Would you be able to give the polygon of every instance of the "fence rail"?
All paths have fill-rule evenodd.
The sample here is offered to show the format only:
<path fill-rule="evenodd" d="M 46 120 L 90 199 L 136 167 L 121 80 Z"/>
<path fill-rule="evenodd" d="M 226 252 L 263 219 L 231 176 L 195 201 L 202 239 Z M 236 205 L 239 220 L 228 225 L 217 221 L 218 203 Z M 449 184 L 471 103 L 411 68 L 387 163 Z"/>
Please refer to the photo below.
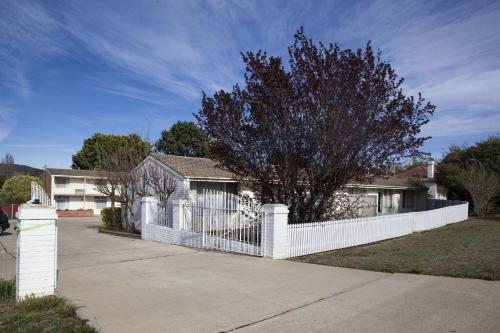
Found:
<path fill-rule="evenodd" d="M 330 221 L 287 225 L 289 257 L 293 257 L 338 249 L 360 245 L 387 239 L 403 236 L 418 231 L 427 230 L 462 221 L 468 219 L 468 203 L 459 202 L 461 204 L 424 211 L 363 218 Z"/>
<path fill-rule="evenodd" d="M 254 255 L 262 255 L 262 213 L 261 206 L 251 200 L 251 199 L 226 192 L 215 190 L 205 190 L 201 193 L 198 193 L 194 201 L 186 205 L 184 211 L 185 215 L 184 222 L 182 229 L 202 234 L 202 246 L 206 248 L 225 251 L 229 251 Z"/>
<path fill-rule="evenodd" d="M 173 224 L 173 209 L 172 202 L 173 201 L 169 200 L 164 202 L 158 201 L 156 208 L 155 214 L 155 218 L 152 220 L 152 224 L 155 224 L 160 226 L 164 226 L 172 228 Z"/>
<path fill-rule="evenodd" d="M 37 199 L 40 204 L 46 205 L 50 205 L 51 204 L 50 199 L 49 197 L 41 186 L 37 183 L 33 181 L 31 183 L 31 202 L 35 202 Z"/>
<path fill-rule="evenodd" d="M 459 205 L 459 204 L 463 204 L 466 202 L 459 200 L 449 200 L 431 199 L 427 199 L 426 204 L 426 208 L 427 210 L 431 210 L 445 207 Z"/>

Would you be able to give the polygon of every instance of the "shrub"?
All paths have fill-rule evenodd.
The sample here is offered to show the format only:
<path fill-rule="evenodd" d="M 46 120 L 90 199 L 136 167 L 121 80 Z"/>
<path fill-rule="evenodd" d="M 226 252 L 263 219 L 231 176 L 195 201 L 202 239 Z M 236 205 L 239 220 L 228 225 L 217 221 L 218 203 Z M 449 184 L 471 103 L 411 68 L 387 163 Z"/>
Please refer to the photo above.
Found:
<path fill-rule="evenodd" d="M 15 176 L 5 181 L 0 192 L 0 202 L 8 204 L 24 203 L 31 198 L 31 182 L 34 181 L 41 185 L 41 179 L 38 177 L 23 175 L 19 176 Z"/>
<path fill-rule="evenodd" d="M 9 280 L 0 279 L 0 304 L 4 304 L 9 303 L 15 300 L 15 279 Z"/>
<path fill-rule="evenodd" d="M 106 229 L 112 229 L 121 226 L 121 208 L 117 207 L 115 209 L 115 215 L 116 225 L 112 225 L 112 208 L 109 207 L 101 209 L 101 218 L 103 226 Z"/>

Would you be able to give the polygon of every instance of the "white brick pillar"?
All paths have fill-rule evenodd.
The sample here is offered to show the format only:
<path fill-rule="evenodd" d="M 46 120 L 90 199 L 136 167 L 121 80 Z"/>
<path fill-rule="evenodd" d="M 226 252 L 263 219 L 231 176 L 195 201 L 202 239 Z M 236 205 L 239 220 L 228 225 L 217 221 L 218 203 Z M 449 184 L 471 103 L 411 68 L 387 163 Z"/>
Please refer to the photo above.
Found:
<path fill-rule="evenodd" d="M 186 202 L 186 200 L 180 199 L 175 199 L 177 200 L 172 200 L 172 227 L 175 231 L 176 230 L 184 229 L 184 205 Z"/>
<path fill-rule="evenodd" d="M 263 206 L 264 218 L 264 235 L 263 235 L 265 250 L 264 256 L 276 259 L 283 259 L 288 258 L 288 231 L 287 233 L 288 215 L 289 211 L 287 206 L 282 204 L 267 204 Z"/>
<path fill-rule="evenodd" d="M 16 216 L 18 220 L 16 228 L 17 233 L 16 286 L 16 295 L 19 300 L 29 295 L 40 296 L 49 295 L 54 293 L 57 286 L 57 218 L 56 209 L 50 206 L 38 204 L 27 203 L 20 206 Z"/>
<path fill-rule="evenodd" d="M 150 196 L 141 198 L 141 238 L 145 240 L 149 239 L 148 236 L 148 224 L 151 224 L 153 220 L 156 216 L 158 209 L 158 199 L 155 197 Z"/>

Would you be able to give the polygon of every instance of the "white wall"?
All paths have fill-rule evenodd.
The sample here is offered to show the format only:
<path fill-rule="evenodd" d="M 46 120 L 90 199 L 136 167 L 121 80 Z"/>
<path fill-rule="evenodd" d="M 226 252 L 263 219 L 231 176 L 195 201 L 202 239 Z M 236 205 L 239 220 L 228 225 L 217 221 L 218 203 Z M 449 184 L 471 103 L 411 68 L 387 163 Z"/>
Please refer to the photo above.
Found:
<path fill-rule="evenodd" d="M 365 211 L 360 217 L 367 217 L 388 214 L 392 214 L 416 211 L 420 211 L 425 209 L 426 200 L 425 191 L 421 190 L 386 189 L 371 188 L 353 188 L 349 189 L 356 195 L 361 196 L 363 201 L 374 203 L 376 205 L 375 209 L 365 209 Z M 403 198 L 405 191 L 407 192 L 406 197 L 405 207 L 403 207 Z M 381 198 L 381 212 L 378 211 L 378 203 Z M 366 196 L 366 200 L 362 198 Z"/>
<path fill-rule="evenodd" d="M 144 173 L 147 168 L 152 167 L 156 167 L 160 168 L 169 174 L 172 178 L 175 183 L 176 188 L 168 200 L 185 199 L 189 196 L 189 187 L 190 189 L 189 181 L 165 165 L 149 155 L 142 164 L 137 167 L 133 172 L 139 174 Z M 134 222 L 136 230 L 141 230 L 141 198 L 135 201 L 133 205 L 134 215 Z"/>
<path fill-rule="evenodd" d="M 96 203 L 96 197 L 92 196 L 85 196 L 85 200 L 83 196 L 56 196 L 53 200 L 52 204 L 54 208 L 62 207 L 57 203 L 63 199 L 67 200 L 66 208 L 62 209 L 75 210 L 82 210 L 92 209 L 95 215 L 99 215 L 101 210 Z M 111 207 L 111 201 L 108 197 L 100 196 L 98 198 L 106 198 L 106 207 Z M 120 203 L 116 203 L 116 207 L 120 207 Z"/>
<path fill-rule="evenodd" d="M 52 191 L 53 195 L 72 195 L 81 194 L 83 190 L 87 196 L 101 196 L 102 194 L 95 189 L 97 179 L 95 178 L 68 176 L 53 176 L 53 182 Z M 63 185 L 58 185 L 57 179 L 63 179 L 67 181 L 67 183 Z"/>
<path fill-rule="evenodd" d="M 52 180 L 52 186 L 51 201 L 53 207 L 57 207 L 57 202 L 64 198 L 68 201 L 66 209 L 71 210 L 92 209 L 95 215 L 100 215 L 100 209 L 96 207 L 96 197 L 101 198 L 107 198 L 106 207 L 111 207 L 111 200 L 95 189 L 98 178 L 89 177 L 63 176 L 51 176 Z M 67 182 L 63 185 L 57 185 L 57 179 L 63 179 Z M 120 207 L 120 203 L 116 203 L 116 207 Z M 84 191 L 85 197 L 83 194 Z"/>

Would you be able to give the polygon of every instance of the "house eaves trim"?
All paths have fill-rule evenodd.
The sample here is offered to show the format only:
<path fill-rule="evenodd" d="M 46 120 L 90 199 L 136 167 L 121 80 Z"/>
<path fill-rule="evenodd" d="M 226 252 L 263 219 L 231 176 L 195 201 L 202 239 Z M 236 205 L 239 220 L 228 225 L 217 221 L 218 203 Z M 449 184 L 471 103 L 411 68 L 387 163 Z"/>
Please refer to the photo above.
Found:
<path fill-rule="evenodd" d="M 367 184 L 346 184 L 346 187 L 353 188 L 358 188 L 377 189 L 399 189 L 406 190 L 404 189 L 412 190 L 416 190 L 419 188 L 412 186 L 397 186 L 387 185 Z"/>
<path fill-rule="evenodd" d="M 212 181 L 225 182 L 238 183 L 239 181 L 235 179 L 230 178 L 218 177 L 188 177 L 190 176 L 186 177 L 185 178 L 191 181 Z"/>
<path fill-rule="evenodd" d="M 95 179 L 105 179 L 109 177 L 105 176 L 79 176 L 73 175 L 55 174 L 48 174 L 52 177 L 58 177 L 71 178 L 82 179 L 80 178 Z"/>

